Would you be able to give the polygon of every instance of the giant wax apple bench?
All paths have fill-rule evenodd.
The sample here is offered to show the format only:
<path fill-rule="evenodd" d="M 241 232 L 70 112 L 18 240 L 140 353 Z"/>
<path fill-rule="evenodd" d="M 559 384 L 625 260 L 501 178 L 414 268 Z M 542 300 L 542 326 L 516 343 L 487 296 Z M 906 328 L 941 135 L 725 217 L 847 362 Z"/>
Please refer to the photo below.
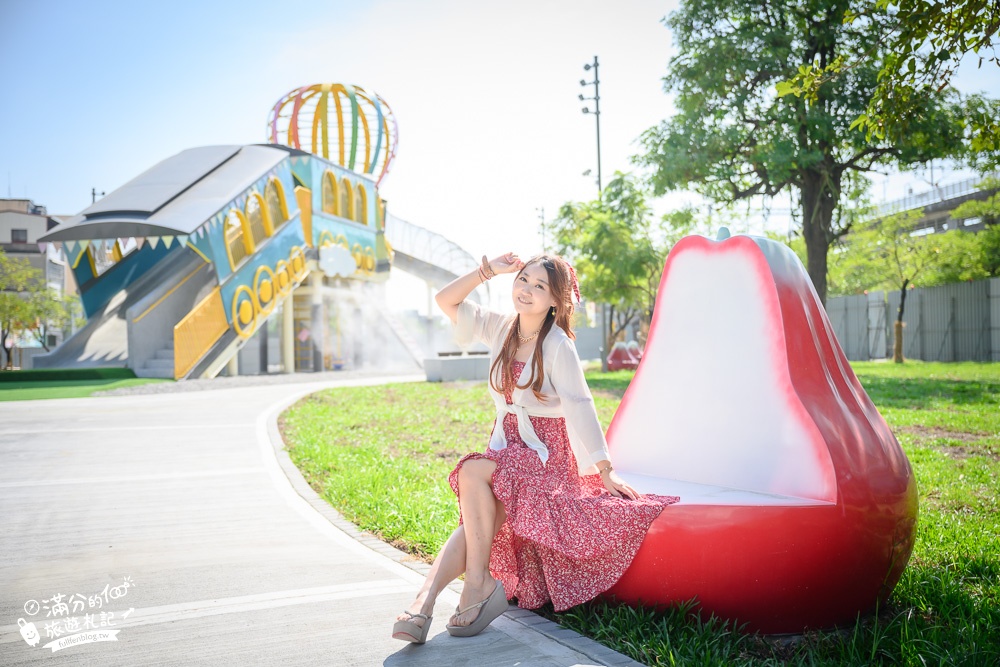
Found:
<path fill-rule="evenodd" d="M 639 491 L 680 496 L 680 502 L 665 509 L 650 528 L 630 568 L 605 596 L 618 601 L 664 607 L 696 599 L 701 613 L 735 621 L 750 631 L 789 633 L 850 624 L 888 598 L 906 566 L 913 547 L 917 514 L 916 484 L 907 458 L 851 369 L 804 267 L 787 246 L 761 237 L 737 236 L 716 241 L 693 235 L 680 241 L 667 258 L 643 359 L 609 427 L 608 440 L 616 470 Z"/>

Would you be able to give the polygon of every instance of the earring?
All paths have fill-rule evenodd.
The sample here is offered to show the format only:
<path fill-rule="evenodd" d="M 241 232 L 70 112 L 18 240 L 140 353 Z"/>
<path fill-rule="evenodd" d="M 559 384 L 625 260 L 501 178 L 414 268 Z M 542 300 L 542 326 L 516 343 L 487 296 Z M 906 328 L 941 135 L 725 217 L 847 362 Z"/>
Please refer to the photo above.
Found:
<path fill-rule="evenodd" d="M 550 314 L 553 316 L 557 315 L 556 314 L 556 309 L 553 305 L 553 307 L 551 307 Z"/>

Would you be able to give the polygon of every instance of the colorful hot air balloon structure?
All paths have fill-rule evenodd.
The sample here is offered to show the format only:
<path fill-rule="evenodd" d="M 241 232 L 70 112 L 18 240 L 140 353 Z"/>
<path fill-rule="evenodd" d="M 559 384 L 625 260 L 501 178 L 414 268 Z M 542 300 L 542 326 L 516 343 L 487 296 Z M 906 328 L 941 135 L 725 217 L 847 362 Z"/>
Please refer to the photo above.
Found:
<path fill-rule="evenodd" d="M 358 86 L 336 83 L 325 83 L 299 87 L 284 95 L 273 107 L 268 119 L 268 142 L 275 144 L 281 144 L 320 156 L 355 172 L 373 175 L 378 185 L 392 167 L 398 146 L 398 127 L 392 110 L 383 98 Z"/>

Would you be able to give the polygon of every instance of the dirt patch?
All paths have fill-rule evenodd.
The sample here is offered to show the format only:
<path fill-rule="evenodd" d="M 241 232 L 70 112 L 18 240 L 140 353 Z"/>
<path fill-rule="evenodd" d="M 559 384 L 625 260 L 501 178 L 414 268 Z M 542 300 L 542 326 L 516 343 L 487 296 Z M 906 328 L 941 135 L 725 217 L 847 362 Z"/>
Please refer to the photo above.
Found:
<path fill-rule="evenodd" d="M 973 456 L 980 456 L 996 461 L 1000 461 L 1000 454 L 983 441 L 983 436 L 988 434 L 953 431 L 937 427 L 926 427 L 917 425 L 901 427 L 897 429 L 900 433 L 905 433 L 913 436 L 913 444 L 920 447 L 935 449 L 957 460 L 963 460 Z M 961 445 L 939 444 L 939 440 L 949 440 L 965 443 Z"/>
<path fill-rule="evenodd" d="M 949 430 L 937 427 L 927 427 L 916 425 L 914 426 L 906 426 L 898 428 L 898 431 L 914 435 L 917 438 L 922 440 L 931 439 L 943 439 L 956 440 L 971 443 L 978 442 L 984 434 L 954 431 Z"/>

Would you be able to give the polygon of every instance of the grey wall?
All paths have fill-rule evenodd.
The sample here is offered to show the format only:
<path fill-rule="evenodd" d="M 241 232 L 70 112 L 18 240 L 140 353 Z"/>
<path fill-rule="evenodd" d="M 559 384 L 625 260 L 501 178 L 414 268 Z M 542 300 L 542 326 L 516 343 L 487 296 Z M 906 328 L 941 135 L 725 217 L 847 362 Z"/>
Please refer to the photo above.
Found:
<path fill-rule="evenodd" d="M 910 290 L 907 295 L 904 313 L 903 354 L 907 358 L 929 361 L 1000 361 L 1000 278 Z M 866 295 L 830 298 L 827 303 L 827 311 L 839 341 L 849 360 L 866 360 L 892 357 L 893 329 L 900 299 L 898 290 L 889 293 L 877 292 Z"/>

